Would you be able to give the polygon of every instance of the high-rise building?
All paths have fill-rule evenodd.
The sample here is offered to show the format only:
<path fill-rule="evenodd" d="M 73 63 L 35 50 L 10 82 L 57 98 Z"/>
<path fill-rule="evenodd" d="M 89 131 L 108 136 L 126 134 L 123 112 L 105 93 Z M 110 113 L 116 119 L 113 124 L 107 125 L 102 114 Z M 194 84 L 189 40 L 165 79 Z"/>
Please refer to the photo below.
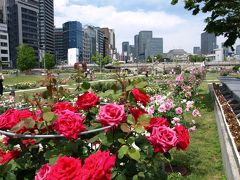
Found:
<path fill-rule="evenodd" d="M 139 42 L 139 35 L 135 35 L 134 38 L 134 44 L 135 50 L 134 57 L 134 61 L 137 61 L 138 60 L 139 50 L 138 52 Z"/>
<path fill-rule="evenodd" d="M 0 3 L 0 23 L 4 23 L 5 25 L 6 21 L 6 0 L 1 0 Z"/>
<path fill-rule="evenodd" d="M 68 58 L 68 49 L 75 48 L 77 48 L 79 53 L 79 56 L 78 61 L 81 62 L 83 57 L 83 38 L 82 25 L 80 22 L 76 21 L 70 21 L 63 24 L 63 56 L 64 60 L 67 60 Z"/>
<path fill-rule="evenodd" d="M 163 54 L 163 38 L 151 38 L 150 40 L 149 38 L 146 44 L 145 53 L 145 58 L 148 58 L 149 56 L 151 57 L 159 54 Z"/>
<path fill-rule="evenodd" d="M 89 45 L 89 49 L 88 47 L 85 47 L 85 51 L 83 52 L 86 53 L 82 56 L 86 59 L 83 60 L 91 63 L 92 61 L 91 62 L 91 57 L 96 54 L 96 39 L 97 41 L 96 34 L 96 30 L 94 26 L 85 26 L 84 31 L 84 37 L 87 37 L 83 39 L 89 42 L 87 42 L 83 43 L 87 46 L 88 43 Z M 87 59 L 88 58 L 90 59 Z"/>
<path fill-rule="evenodd" d="M 123 62 L 124 60 L 126 64 L 129 60 L 129 42 L 122 42 L 122 52 Z"/>
<path fill-rule="evenodd" d="M 96 31 L 97 35 L 96 38 L 97 36 L 96 43 L 96 48 L 97 52 L 103 56 L 104 56 L 104 43 L 105 45 L 104 40 L 104 34 L 99 27 L 96 27 Z"/>
<path fill-rule="evenodd" d="M 201 48 L 199 47 L 193 47 L 193 54 L 198 55 L 202 54 L 201 53 Z"/>
<path fill-rule="evenodd" d="M 10 52 L 10 56 L 12 63 L 12 67 L 16 67 L 16 47 L 20 44 L 26 44 L 30 46 L 34 49 L 36 56 L 37 57 L 38 57 L 39 47 L 39 43 L 38 39 L 39 35 L 38 30 L 38 21 L 39 5 L 39 1 L 37 0 L 8 0 L 6 1 L 7 13 L 7 21 L 9 38 Z"/>
<path fill-rule="evenodd" d="M 39 20 L 38 18 L 39 24 L 39 49 L 49 53 L 54 54 L 54 4 L 53 0 L 39 0 Z"/>
<path fill-rule="evenodd" d="M 7 30 L 7 24 L 0 23 L 0 60 L 2 64 L 3 69 L 5 67 L 10 67 L 10 63 L 9 48 L 9 38 Z"/>
<path fill-rule="evenodd" d="M 64 61 L 67 59 L 64 59 L 64 55 L 63 42 L 63 29 L 61 28 L 54 28 L 54 48 L 56 63 L 59 65 L 65 63 Z"/>
<path fill-rule="evenodd" d="M 240 55 L 240 45 L 237 45 L 236 48 L 236 54 Z"/>
<path fill-rule="evenodd" d="M 101 30 L 104 34 L 104 56 L 108 55 L 112 60 L 115 50 L 115 34 L 113 29 L 105 28 L 101 28 Z"/>
<path fill-rule="evenodd" d="M 215 34 L 211 33 L 210 33 L 205 32 L 201 34 L 201 53 L 204 54 L 212 54 L 214 53 L 214 49 L 218 48 L 217 47 L 216 40 L 217 42 Z"/>
<path fill-rule="evenodd" d="M 152 31 L 141 31 L 139 32 L 138 43 L 138 50 L 139 60 L 143 62 L 144 62 L 147 57 L 145 55 L 145 51 L 147 42 L 151 39 L 152 39 Z"/>

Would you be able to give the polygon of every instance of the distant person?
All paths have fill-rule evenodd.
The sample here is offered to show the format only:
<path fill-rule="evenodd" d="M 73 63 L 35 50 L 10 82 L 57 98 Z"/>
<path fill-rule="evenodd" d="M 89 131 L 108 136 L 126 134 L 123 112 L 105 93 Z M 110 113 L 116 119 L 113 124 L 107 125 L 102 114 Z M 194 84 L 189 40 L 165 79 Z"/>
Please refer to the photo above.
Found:
<path fill-rule="evenodd" d="M 0 94 L 2 97 L 3 93 L 3 83 L 4 77 L 0 72 Z"/>

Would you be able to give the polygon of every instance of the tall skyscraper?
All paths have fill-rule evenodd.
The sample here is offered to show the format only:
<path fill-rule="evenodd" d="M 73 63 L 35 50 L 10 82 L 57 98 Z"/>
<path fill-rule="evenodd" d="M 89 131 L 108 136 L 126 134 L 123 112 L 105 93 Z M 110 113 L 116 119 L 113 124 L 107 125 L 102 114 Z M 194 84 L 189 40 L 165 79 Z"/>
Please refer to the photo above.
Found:
<path fill-rule="evenodd" d="M 217 47 L 216 40 L 217 42 L 215 34 L 211 33 L 210 33 L 205 32 L 201 34 L 201 53 L 204 54 L 210 54 L 214 53 L 214 49 L 218 48 Z"/>
<path fill-rule="evenodd" d="M 129 42 L 122 42 L 122 52 L 123 62 L 124 60 L 126 64 L 129 60 L 129 50 L 130 50 L 129 46 Z"/>
<path fill-rule="evenodd" d="M 54 54 L 54 4 L 53 0 L 39 0 L 39 41 L 39 49 L 49 53 Z"/>
<path fill-rule="evenodd" d="M 56 63 L 59 65 L 66 62 L 63 61 L 67 59 L 64 59 L 64 55 L 63 42 L 63 29 L 61 28 L 55 28 L 54 31 L 54 47 Z"/>
<path fill-rule="evenodd" d="M 143 62 L 144 62 L 147 57 L 146 58 L 145 53 L 146 45 L 149 39 L 150 40 L 152 37 L 152 31 L 140 31 L 139 33 L 138 42 L 139 40 L 138 45 L 138 50 L 139 60 Z"/>
<path fill-rule="evenodd" d="M 163 38 L 152 38 L 148 40 L 146 44 L 145 53 L 145 58 L 146 58 L 160 54 L 163 54 Z"/>
<path fill-rule="evenodd" d="M 10 56 L 12 63 L 12 67 L 16 67 L 16 47 L 20 44 L 27 44 L 32 47 L 35 51 L 36 57 L 38 57 L 39 47 L 39 43 L 38 39 L 39 35 L 38 30 L 38 21 L 39 5 L 39 1 L 37 0 L 8 0 L 6 1 L 7 11 L 7 20 L 9 37 L 10 51 Z"/>
<path fill-rule="evenodd" d="M 135 50 L 134 57 L 134 61 L 137 61 L 138 60 L 139 50 L 138 52 L 139 42 L 139 35 L 135 35 L 134 38 L 134 44 Z"/>
<path fill-rule="evenodd" d="M 199 47 L 193 47 L 193 54 L 198 55 L 202 54 L 201 53 L 201 48 Z"/>
<path fill-rule="evenodd" d="M 0 3 L 0 23 L 4 23 L 5 25 L 6 21 L 6 0 L 1 0 Z"/>
<path fill-rule="evenodd" d="M 85 46 L 86 45 L 84 52 L 85 54 L 82 56 L 86 59 L 83 60 L 91 63 L 91 57 L 96 54 L 97 50 L 96 49 L 96 39 L 97 41 L 96 34 L 96 30 L 94 26 L 86 26 L 84 29 L 84 38 L 85 36 L 84 40 L 89 42 L 84 42 Z M 87 45 L 88 43 L 89 47 L 88 49 Z"/>
<path fill-rule="evenodd" d="M 101 30 L 104 34 L 104 56 L 108 55 L 112 60 L 113 56 L 113 55 L 115 51 L 115 34 L 113 29 L 105 28 L 101 28 Z"/>
<path fill-rule="evenodd" d="M 236 48 L 236 54 L 240 55 L 240 45 L 237 45 Z"/>
<path fill-rule="evenodd" d="M 68 49 L 73 48 L 77 48 L 79 51 L 79 62 L 81 62 L 83 57 L 83 38 L 82 25 L 80 22 L 76 21 L 70 21 L 63 24 L 63 43 L 64 55 L 63 53 L 64 60 L 67 60 L 68 58 Z"/>

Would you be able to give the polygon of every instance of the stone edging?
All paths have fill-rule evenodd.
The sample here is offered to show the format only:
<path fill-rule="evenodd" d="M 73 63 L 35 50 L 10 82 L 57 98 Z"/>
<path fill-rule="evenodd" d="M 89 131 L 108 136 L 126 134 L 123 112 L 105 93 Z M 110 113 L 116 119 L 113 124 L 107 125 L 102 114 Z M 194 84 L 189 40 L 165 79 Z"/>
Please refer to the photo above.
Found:
<path fill-rule="evenodd" d="M 222 156 L 225 172 L 226 175 L 228 180 L 233 180 L 240 179 L 240 168 L 239 160 L 238 158 L 239 154 L 237 155 L 238 152 L 236 152 L 237 150 L 235 145 L 231 134 L 229 134 L 230 132 L 224 119 L 225 118 L 223 114 L 222 110 L 215 95 L 212 84 L 209 84 L 209 90 L 211 94 L 212 98 L 214 102 L 214 108 L 216 119 L 219 137 L 220 142 L 221 146 L 221 150 Z"/>

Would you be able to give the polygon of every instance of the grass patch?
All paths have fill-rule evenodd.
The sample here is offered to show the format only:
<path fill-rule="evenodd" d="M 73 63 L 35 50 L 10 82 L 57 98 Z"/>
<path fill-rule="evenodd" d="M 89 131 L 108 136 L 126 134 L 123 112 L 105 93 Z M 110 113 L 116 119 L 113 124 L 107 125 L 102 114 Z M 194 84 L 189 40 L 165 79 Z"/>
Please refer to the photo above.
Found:
<path fill-rule="evenodd" d="M 4 85 L 12 85 L 17 83 L 32 82 L 37 82 L 44 79 L 46 77 L 44 76 L 37 75 L 35 76 L 36 75 L 32 76 L 34 75 L 31 75 L 27 76 L 5 76 L 4 79 Z"/>
<path fill-rule="evenodd" d="M 201 103 L 205 106 L 200 109 L 202 117 L 195 119 L 197 123 L 197 131 L 191 134 L 191 141 L 190 146 L 186 152 L 173 151 L 172 156 L 173 154 L 173 159 L 172 164 L 187 167 L 191 172 L 190 176 L 182 177 L 175 174 L 170 175 L 169 179 L 174 179 L 205 180 L 224 180 L 226 179 L 223 168 L 223 164 L 221 154 L 221 149 L 217 130 L 217 126 L 215 118 L 213 103 L 210 95 L 208 91 L 208 84 L 203 82 L 200 88 L 200 94 L 203 98 Z M 218 74 L 214 73 L 208 73 L 206 80 L 217 80 Z M 188 119 L 192 120 L 193 118 L 189 116 Z"/>

